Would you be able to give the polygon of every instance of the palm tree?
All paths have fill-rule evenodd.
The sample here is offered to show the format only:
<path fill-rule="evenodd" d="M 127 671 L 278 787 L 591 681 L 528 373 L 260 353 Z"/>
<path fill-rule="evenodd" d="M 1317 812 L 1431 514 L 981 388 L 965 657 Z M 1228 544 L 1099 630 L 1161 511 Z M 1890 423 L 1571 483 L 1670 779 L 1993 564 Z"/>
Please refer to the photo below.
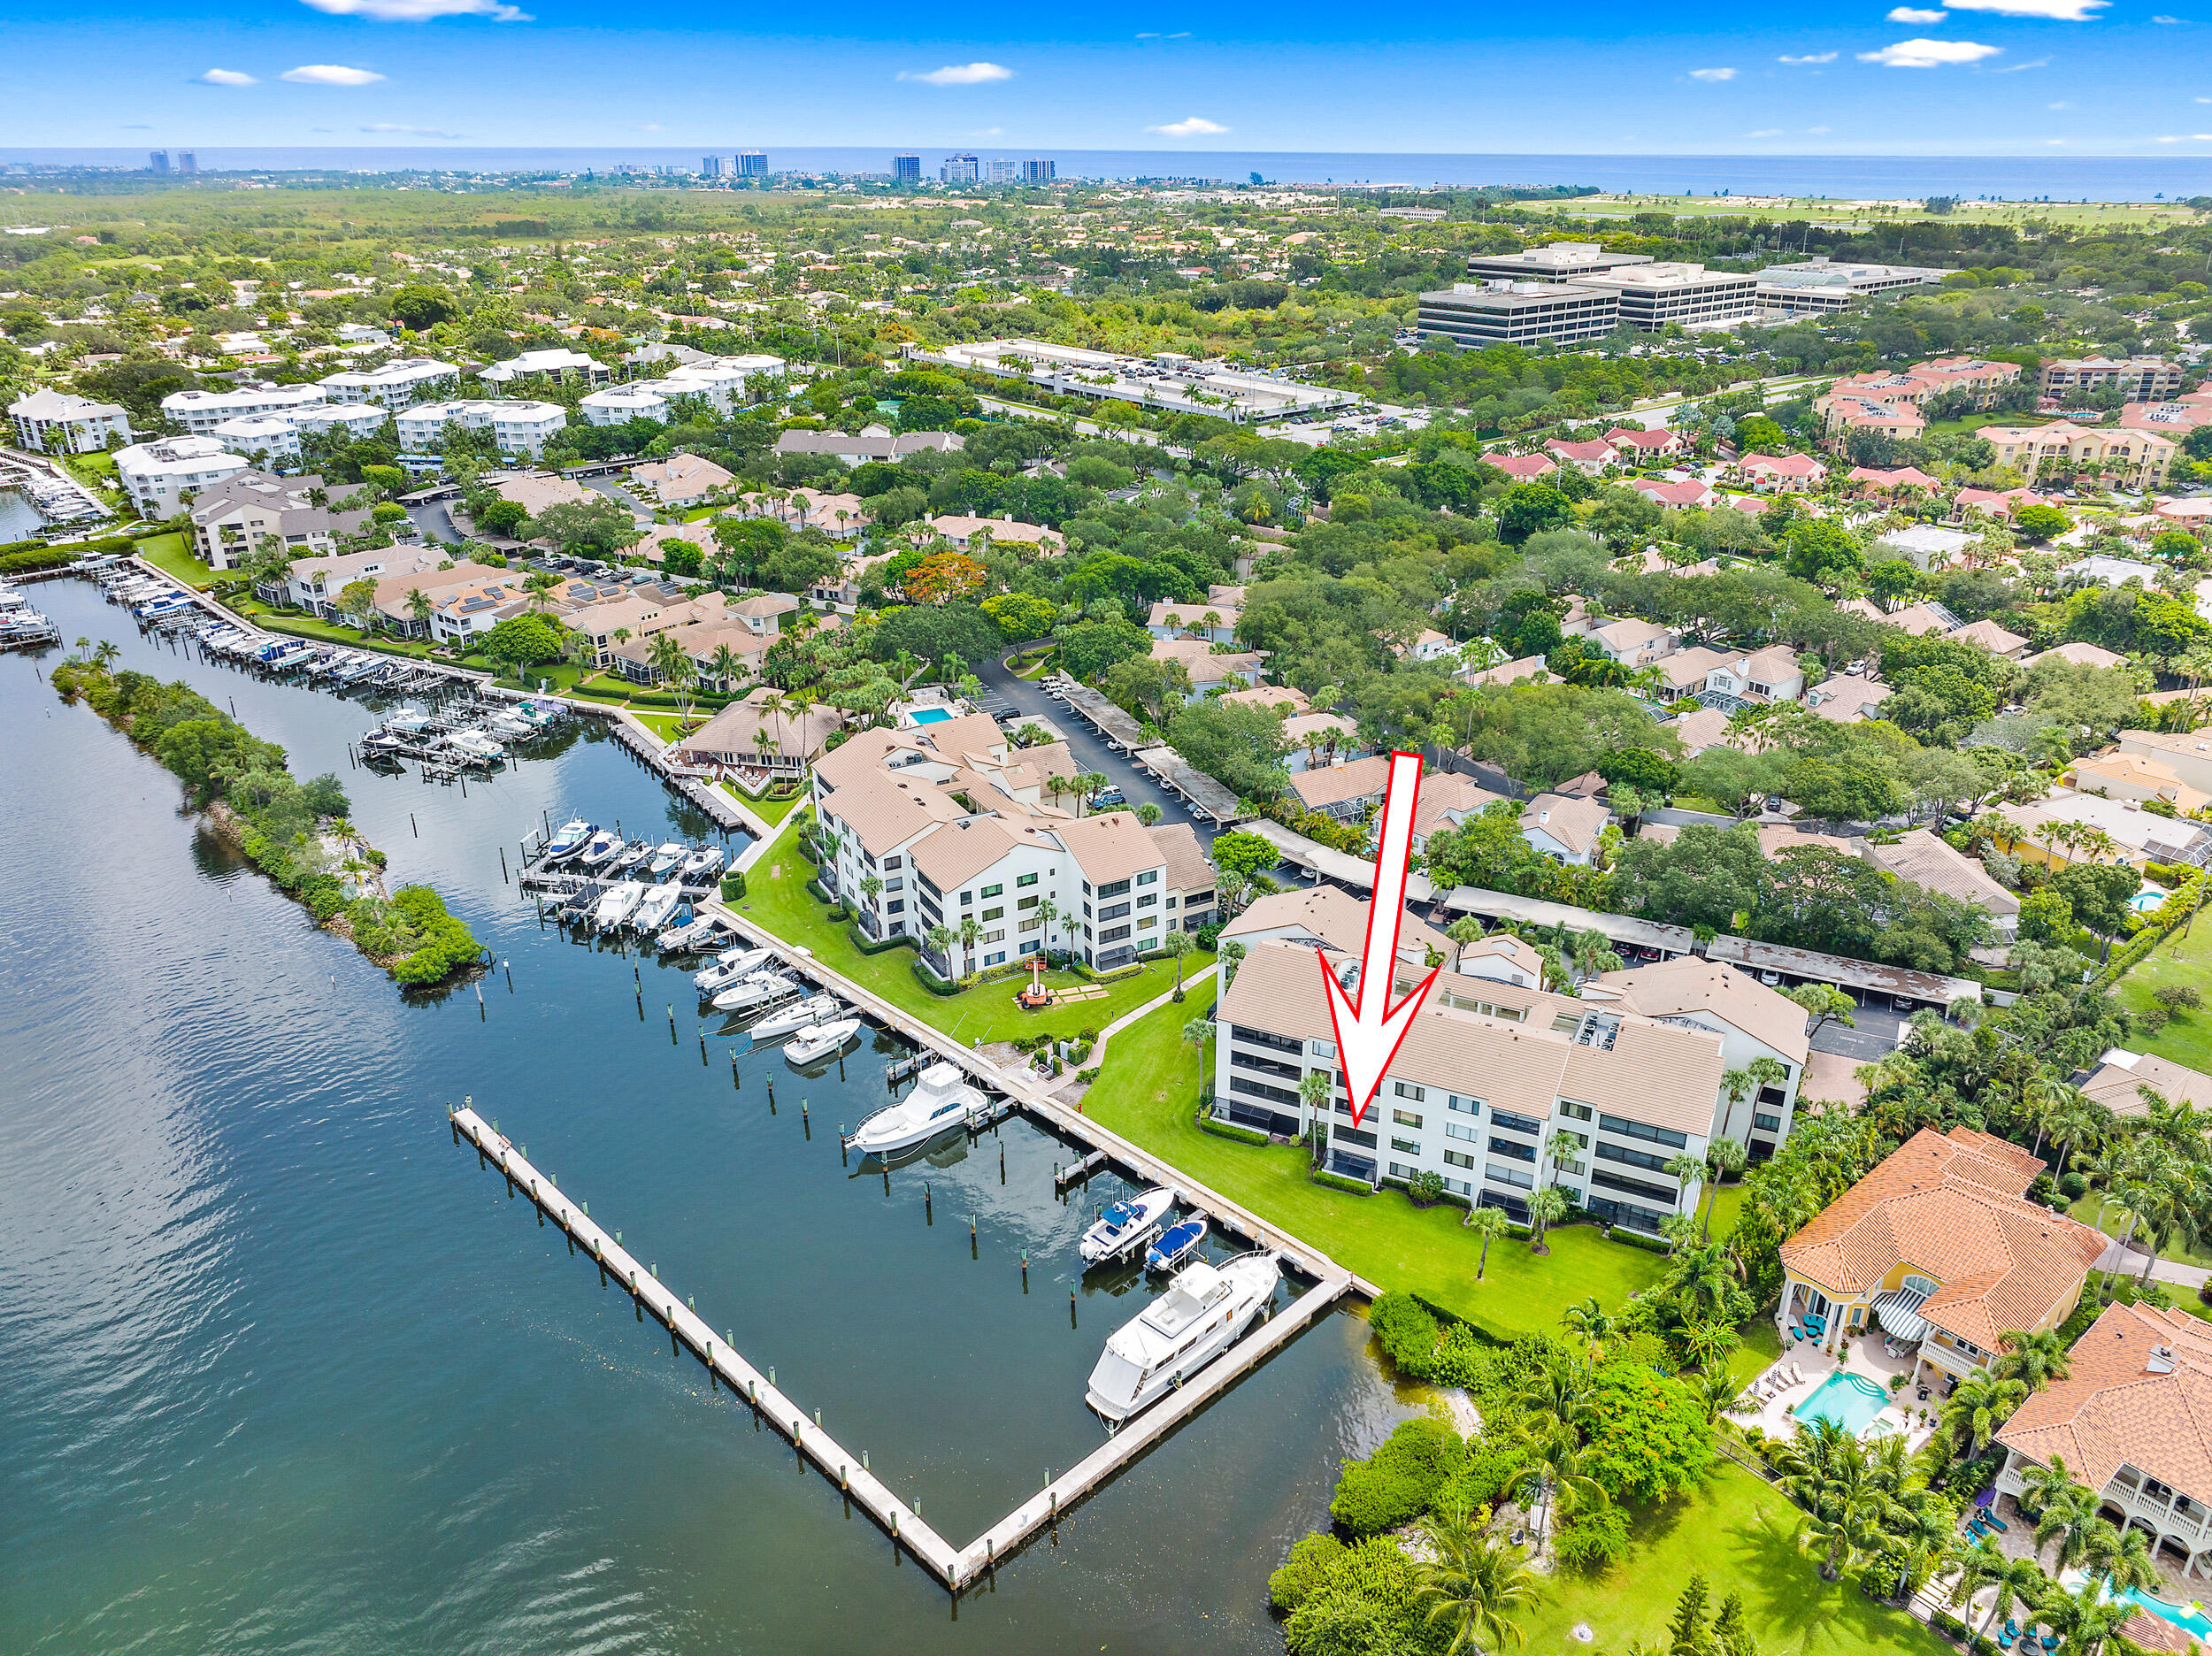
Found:
<path fill-rule="evenodd" d="M 1718 1244 L 1705 1244 L 1680 1251 L 1675 1257 L 1662 1284 L 1663 1291 L 1675 1300 L 1687 1322 L 1699 1322 L 1722 1320 L 1735 1288 L 1735 1272 L 1727 1247 Z"/>
<path fill-rule="evenodd" d="M 2097 1656 L 2109 1644 L 2133 1650 L 2121 1637 L 2120 1629 L 2141 1610 L 2131 1599 L 2101 1600 L 2101 1585 L 2093 1580 L 2074 1592 L 2053 1591 L 2036 1606 L 2038 1617 L 2060 1637 L 2057 1656 Z"/>
<path fill-rule="evenodd" d="M 1089 770 L 1075 778 L 1075 786 L 1079 794 L 1079 816 L 1087 816 L 1091 797 L 1107 786 L 1109 779 L 1104 774 Z"/>
<path fill-rule="evenodd" d="M 1049 953 L 1050 939 L 1054 925 L 1061 912 L 1060 908 L 1054 898 L 1048 895 L 1041 899 L 1037 909 L 1042 924 L 1042 940 L 1040 952 Z"/>
<path fill-rule="evenodd" d="M 1955 1454 L 1962 1442 L 1977 1455 L 1986 1448 L 1996 1430 L 2009 1417 L 2027 1394 L 2027 1386 L 2018 1379 L 2002 1377 L 1984 1369 L 1962 1378 L 1943 1405 L 1940 1427 L 1947 1445 Z"/>
<path fill-rule="evenodd" d="M 1616 1326 L 1616 1320 L 1603 1310 L 1597 1297 L 1592 1294 L 1583 1301 L 1568 1307 L 1561 1315 L 1562 1324 L 1582 1337 L 1594 1361 L 1601 1356 L 1604 1343 L 1612 1334 Z"/>
<path fill-rule="evenodd" d="M 876 898 L 883 888 L 883 881 L 875 874 L 867 874 L 858 883 L 866 911 L 872 923 L 874 917 L 874 906 Z M 870 935 L 873 936 L 873 925 L 870 924 Z"/>
<path fill-rule="evenodd" d="M 1173 956 L 1175 978 L 1174 1001 L 1180 1002 L 1184 993 L 1181 972 L 1183 959 L 1195 946 L 1193 939 L 1187 932 L 1179 930 L 1167 932 L 1162 944 Z"/>
<path fill-rule="evenodd" d="M 945 962 L 945 975 L 949 979 L 955 975 L 951 969 L 950 950 L 955 939 L 955 932 L 941 923 L 930 928 L 924 936 L 930 951 Z"/>
<path fill-rule="evenodd" d="M 1330 1072 L 1317 1070 L 1307 1072 L 1300 1083 L 1299 1094 L 1309 1117 L 1313 1133 L 1313 1165 L 1319 1169 L 1325 1158 L 1325 1147 L 1328 1136 L 1328 1124 L 1323 1116 L 1324 1108 L 1329 1101 L 1333 1088 Z"/>
<path fill-rule="evenodd" d="M 971 973 L 974 969 L 973 954 L 982 934 L 982 925 L 972 916 L 964 916 L 959 923 L 958 936 L 962 947 L 964 965 Z"/>
<path fill-rule="evenodd" d="M 526 576 L 522 584 L 529 597 L 529 607 L 533 611 L 541 613 L 550 605 L 552 594 L 564 584 L 560 577 L 548 571 L 538 570 Z"/>
<path fill-rule="evenodd" d="M 120 654 L 119 647 L 111 640 L 102 640 L 92 650 L 92 660 L 94 664 L 103 671 L 109 671 Z"/>
<path fill-rule="evenodd" d="M 2092 1577 L 2105 1576 L 2112 1591 L 2118 1594 L 2131 1589 L 2154 1592 L 2162 1583 L 2162 1576 L 2144 1531 L 2131 1525 L 2122 1530 L 2101 1520 L 2085 1552 L 2085 1566 Z"/>
<path fill-rule="evenodd" d="M 743 658 L 726 641 L 717 646 L 710 659 L 711 670 L 720 692 L 726 695 L 731 693 L 744 670 Z"/>
<path fill-rule="evenodd" d="M 1478 1231 L 1481 1238 L 1481 1249 L 1479 1260 L 1478 1282 L 1482 1281 L 1486 1274 L 1486 1261 L 1491 1242 L 1509 1227 L 1509 1219 L 1502 1208 L 1488 1206 L 1476 1206 L 1470 1208 L 1462 1224 Z"/>
<path fill-rule="evenodd" d="M 1421 1529 L 1432 1557 L 1421 1567 L 1417 1598 L 1430 1625 L 1448 1629 L 1450 1637 L 1440 1656 L 1479 1656 L 1501 1650 L 1509 1637 L 1516 1645 L 1525 1644 L 1525 1632 L 1511 1617 L 1536 1604 L 1538 1583 L 1518 1552 L 1471 1525 L 1463 1508 L 1448 1508 L 1423 1519 Z"/>
<path fill-rule="evenodd" d="M 1678 1180 L 1678 1210 L 1689 1183 L 1705 1177 L 1707 1170 L 1704 1158 L 1684 1152 L 1677 1154 L 1664 1165 L 1663 1171 Z"/>
<path fill-rule="evenodd" d="M 1202 1016 L 1187 1020 L 1181 1032 L 1182 1042 L 1197 1049 L 1201 1065 L 1200 1094 L 1202 1100 L 1207 1097 L 1206 1077 L 1206 1059 L 1215 1034 L 1215 1025 L 1212 1020 Z"/>
<path fill-rule="evenodd" d="M 1728 1100 L 1722 1128 L 1723 1135 L 1732 1135 L 1732 1110 L 1753 1092 L 1755 1083 L 1747 1068 L 1726 1070 L 1721 1078 L 1721 1087 Z"/>
<path fill-rule="evenodd" d="M 1548 1186 L 1532 1193 L 1527 1201 L 1532 1224 L 1531 1251 L 1541 1256 L 1551 1252 L 1543 1238 L 1547 1229 L 1568 1212 L 1569 1201 L 1566 1194 L 1556 1186 Z"/>
<path fill-rule="evenodd" d="M 1602 1507 L 1608 1497 L 1588 1470 L 1598 1456 L 1593 1447 L 1585 1445 L 1576 1425 L 1564 1418 L 1548 1419 L 1541 1407 L 1532 1408 L 1531 1420 L 1538 1423 L 1526 1441 L 1533 1452 L 1520 1488 L 1530 1495 L 1529 1508 L 1536 1513 L 1539 1545 L 1549 1527 L 1548 1519 L 1554 1513 L 1564 1519 L 1586 1507 Z"/>
<path fill-rule="evenodd" d="M 1991 1372 L 2000 1379 L 2018 1381 L 2029 1394 L 2042 1392 L 2052 1380 L 2069 1377 L 2070 1361 L 2067 1346 L 2056 1329 L 2032 1332 L 2015 1330 L 2001 1333 L 1999 1343 L 2002 1353 L 1992 1366 Z"/>
<path fill-rule="evenodd" d="M 2016 1602 L 2035 1602 L 2047 1581 L 2041 1568 L 2033 1560 L 2016 1560 L 2006 1554 L 1993 1535 L 1984 1535 L 1970 1545 L 1955 1544 L 1943 1563 L 1956 1571 L 1945 1600 L 1955 1610 L 1965 1611 L 1983 1590 L 1993 1587 L 1996 1590 L 1976 1644 L 1985 1639 L 2000 1617 L 2009 1617 Z"/>
<path fill-rule="evenodd" d="M 1740 1174 L 1747 1164 L 1747 1152 L 1743 1146 L 1732 1138 L 1724 1137 L 1713 1140 L 1709 1146 L 1704 1158 L 1710 1180 L 1700 1227 L 1701 1240 L 1709 1240 L 1711 1218 L 1722 1178 Z"/>
<path fill-rule="evenodd" d="M 2097 1524 L 2102 1522 L 2097 1515 L 2098 1498 L 2084 1486 L 2072 1484 L 2045 1505 L 2032 1534 L 2038 1550 L 2055 1541 L 2055 1564 L 2060 1574 L 2078 1564 L 2085 1553 Z"/>
<path fill-rule="evenodd" d="M 425 636 L 428 635 L 430 628 L 429 625 L 434 610 L 434 605 L 422 587 L 417 587 L 411 590 L 406 602 L 411 618 L 423 628 Z"/>

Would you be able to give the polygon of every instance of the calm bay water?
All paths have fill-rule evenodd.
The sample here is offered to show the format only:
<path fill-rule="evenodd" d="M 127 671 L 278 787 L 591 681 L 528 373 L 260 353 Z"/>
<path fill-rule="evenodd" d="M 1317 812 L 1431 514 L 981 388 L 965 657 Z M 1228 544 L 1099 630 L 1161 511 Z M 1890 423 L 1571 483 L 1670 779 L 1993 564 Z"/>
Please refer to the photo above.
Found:
<path fill-rule="evenodd" d="M 840 1168 L 834 1129 L 882 1098 L 878 1052 L 808 1079 L 772 1054 L 741 1055 L 737 1088 L 718 1019 L 703 1067 L 688 981 L 646 959 L 641 1016 L 628 956 L 564 940 L 501 882 L 498 855 L 551 811 L 674 832 L 671 800 L 611 742 L 587 740 L 460 792 L 347 770 L 344 745 L 378 719 L 367 707 L 157 651 L 87 586 L 58 581 L 37 594 L 65 634 L 115 639 L 129 664 L 188 679 L 290 751 L 298 774 L 337 770 L 396 878 L 429 879 L 512 966 L 513 980 L 414 1006 L 182 813 L 175 781 L 88 712 L 63 706 L 27 658 L 0 658 L 0 947 L 3 950 L 0 1238 L 12 1262 L 0 1303 L 0 1644 L 10 1652 L 779 1651 L 1280 1650 L 1262 1602 L 1265 1573 L 1324 1511 L 1338 1460 L 1367 1450 L 1404 1411 L 1365 1356 L 1363 1322 L 1333 1314 L 957 1606 L 727 1396 L 709 1396 L 703 1372 L 448 1138 L 442 1106 L 466 1092 L 807 1406 L 963 1540 L 1099 1440 L 1079 1392 L 1101 1340 L 1141 1302 L 1134 1284 L 1080 1278 L 1072 1244 L 1089 1207 L 1054 1200 L 1048 1166 L 1066 1151 L 1027 1124 L 883 1179 Z"/>

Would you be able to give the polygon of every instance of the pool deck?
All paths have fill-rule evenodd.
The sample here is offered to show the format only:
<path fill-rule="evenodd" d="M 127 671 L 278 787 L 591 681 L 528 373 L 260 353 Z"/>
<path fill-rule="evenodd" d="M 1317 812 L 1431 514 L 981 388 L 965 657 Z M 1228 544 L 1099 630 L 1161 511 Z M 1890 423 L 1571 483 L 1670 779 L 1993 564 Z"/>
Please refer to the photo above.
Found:
<path fill-rule="evenodd" d="M 1755 1380 L 1741 1397 L 1747 1408 L 1737 1418 L 1747 1426 L 1755 1425 L 1769 1436 L 1786 1439 L 1795 1435 L 1795 1409 L 1804 1404 L 1838 1367 L 1888 1391 L 1893 1376 L 1910 1376 L 1915 1363 L 1911 1354 L 1892 1358 L 1877 1341 L 1854 1340 L 1851 1356 L 1842 1363 L 1809 1341 L 1793 1346 Z M 1924 1406 L 1909 1387 L 1892 1395 L 1891 1400 L 1868 1425 L 1879 1422 L 1905 1436 L 1909 1448 L 1916 1450 L 1933 1434 L 1937 1400 L 1933 1394 Z M 1794 1364 L 1803 1381 L 1791 1384 L 1786 1376 Z M 1919 1416 L 1922 1407 L 1928 1409 L 1929 1422 L 1924 1425 Z"/>

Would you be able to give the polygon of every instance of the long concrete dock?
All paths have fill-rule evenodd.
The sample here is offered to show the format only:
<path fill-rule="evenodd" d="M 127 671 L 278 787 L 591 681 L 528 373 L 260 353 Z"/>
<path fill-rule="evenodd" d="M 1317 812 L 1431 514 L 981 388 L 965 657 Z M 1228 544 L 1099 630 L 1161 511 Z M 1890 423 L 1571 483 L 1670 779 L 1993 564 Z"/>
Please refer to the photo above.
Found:
<path fill-rule="evenodd" d="M 792 1399 L 710 1327 L 525 1157 L 516 1145 L 471 1107 L 449 1111 L 456 1142 L 466 1139 L 487 1165 L 496 1166 L 516 1193 L 527 1195 L 607 1273 L 720 1379 L 956 1594 L 1074 1506 L 1313 1322 L 1354 1285 L 1350 1275 L 1333 1266 L 1313 1286 L 1203 1368 L 1195 1378 L 1140 1414 L 1087 1456 L 957 1550 Z"/>

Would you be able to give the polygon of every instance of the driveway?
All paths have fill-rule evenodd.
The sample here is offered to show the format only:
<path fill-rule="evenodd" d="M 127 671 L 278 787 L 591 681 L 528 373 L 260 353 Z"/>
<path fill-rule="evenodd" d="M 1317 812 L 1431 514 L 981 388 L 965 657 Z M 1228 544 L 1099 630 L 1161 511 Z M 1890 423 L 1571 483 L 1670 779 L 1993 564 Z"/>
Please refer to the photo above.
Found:
<path fill-rule="evenodd" d="M 1906 1020 L 1905 1016 L 1889 1008 L 1863 1006 L 1852 1013 L 1856 1028 L 1846 1028 L 1836 1021 L 1826 1023 L 1809 1039 L 1812 1050 L 1847 1057 L 1855 1064 L 1878 1061 L 1895 1048 Z"/>
<path fill-rule="evenodd" d="M 434 501 L 416 504 L 408 509 L 411 520 L 419 528 L 426 540 L 445 544 L 457 543 L 465 538 L 458 531 L 451 517 L 449 502 Z"/>
<path fill-rule="evenodd" d="M 1162 823 L 1185 823 L 1195 831 L 1201 845 L 1210 850 L 1218 826 L 1192 815 L 1185 805 L 1125 756 L 1111 751 L 1085 718 L 1047 696 L 1038 685 L 1011 674 L 1002 657 L 989 660 L 974 671 L 983 685 L 982 707 L 995 717 L 1006 711 L 1045 719 L 1064 733 L 1072 757 L 1081 770 L 1104 774 L 1123 791 L 1131 808 L 1148 802 L 1160 806 Z"/>

